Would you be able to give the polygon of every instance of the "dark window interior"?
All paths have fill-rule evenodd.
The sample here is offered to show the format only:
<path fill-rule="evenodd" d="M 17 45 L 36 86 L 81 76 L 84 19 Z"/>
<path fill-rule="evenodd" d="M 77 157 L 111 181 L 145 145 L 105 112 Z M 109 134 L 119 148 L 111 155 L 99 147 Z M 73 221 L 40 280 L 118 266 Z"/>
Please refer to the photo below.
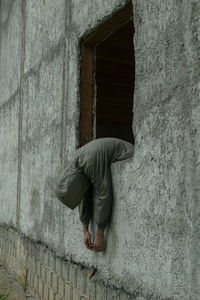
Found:
<path fill-rule="evenodd" d="M 133 21 L 131 20 L 107 38 L 96 47 L 96 74 L 95 72 L 96 80 L 96 138 L 105 137 L 115 137 L 123 139 L 133 143 L 134 142 L 134 138 L 132 130 L 133 110 L 134 78 L 135 74 L 133 36 L 134 32 Z"/>

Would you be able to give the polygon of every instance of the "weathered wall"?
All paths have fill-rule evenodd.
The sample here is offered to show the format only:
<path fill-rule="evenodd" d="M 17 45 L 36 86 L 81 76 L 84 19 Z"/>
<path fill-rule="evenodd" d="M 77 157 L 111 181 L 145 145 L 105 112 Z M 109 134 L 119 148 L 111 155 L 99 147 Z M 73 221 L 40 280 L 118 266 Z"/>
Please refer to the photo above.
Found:
<path fill-rule="evenodd" d="M 137 275 L 142 279 L 142 286 L 145 282 L 145 289 L 154 289 L 157 294 L 178 299 L 198 299 L 200 295 L 200 286 L 198 280 L 200 273 L 200 257 L 199 246 L 200 240 L 198 235 L 200 223 L 199 214 L 199 181 L 200 177 L 199 159 L 200 125 L 199 96 L 200 70 L 198 62 L 200 55 L 200 21 L 199 17 L 200 5 L 199 1 L 149 1 L 147 6 L 144 1 L 135 1 L 135 19 L 136 33 L 135 37 L 136 57 L 136 72 L 137 76 L 135 94 L 135 120 L 134 127 L 137 139 L 133 166 L 134 182 L 129 185 L 130 191 L 127 203 L 130 227 L 134 231 L 131 251 Z M 141 262 L 140 269 L 136 267 Z"/>
<path fill-rule="evenodd" d="M 200 5 L 199 1 L 151 0 L 133 0 L 134 9 L 136 73 L 134 105 L 134 130 L 136 141 L 134 159 L 114 164 L 112 168 L 115 195 L 112 221 L 107 233 L 107 248 L 104 254 L 89 252 L 84 248 L 80 223 L 77 210 L 73 211 L 66 209 L 57 201 L 53 192 L 53 177 L 66 154 L 70 158 L 78 145 L 79 123 L 79 86 L 80 38 L 95 27 L 125 4 L 125 0 L 100 1 L 62 0 L 56 1 L 28 0 L 1 0 L 0 73 L 0 159 L 1 171 L 0 175 L 1 201 L 0 222 L 13 226 L 30 238 L 43 241 L 59 254 L 88 266 L 96 266 L 103 278 L 130 292 L 143 295 L 147 299 L 198 299 L 200 295 L 200 246 L 199 189 L 200 171 L 199 167 L 200 125 L 200 69 L 199 65 L 200 49 Z"/>

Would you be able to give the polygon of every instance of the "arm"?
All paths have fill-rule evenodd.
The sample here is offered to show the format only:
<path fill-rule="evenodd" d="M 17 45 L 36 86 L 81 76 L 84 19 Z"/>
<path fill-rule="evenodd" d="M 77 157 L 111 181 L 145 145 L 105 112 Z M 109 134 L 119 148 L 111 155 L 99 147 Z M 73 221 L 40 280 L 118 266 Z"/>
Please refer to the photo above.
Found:
<path fill-rule="evenodd" d="M 92 185 L 90 185 L 80 204 L 79 205 L 79 213 L 80 219 L 82 224 L 89 224 L 92 216 L 93 205 L 92 196 Z"/>
<path fill-rule="evenodd" d="M 100 151 L 96 151 L 92 156 L 90 160 L 88 160 L 84 170 L 86 177 L 90 179 L 93 187 L 93 218 L 99 229 L 104 229 L 108 222 L 111 214 L 112 200 L 112 186 L 109 157 L 106 152 Z"/>
<path fill-rule="evenodd" d="M 94 247 L 91 241 L 91 235 L 88 229 L 92 214 L 93 205 L 92 198 L 92 186 L 90 186 L 87 192 L 81 202 L 79 206 L 79 211 L 80 219 L 82 223 L 83 228 L 84 242 L 85 246 L 90 250 L 93 250 Z"/>
<path fill-rule="evenodd" d="M 97 175 L 96 173 L 96 177 L 94 183 L 94 200 L 93 198 L 94 204 L 94 219 L 97 225 L 98 229 L 105 229 L 106 225 L 107 225 L 110 218 L 112 205 L 112 184 L 111 179 L 110 166 L 108 165 L 104 166 L 102 164 Z"/>

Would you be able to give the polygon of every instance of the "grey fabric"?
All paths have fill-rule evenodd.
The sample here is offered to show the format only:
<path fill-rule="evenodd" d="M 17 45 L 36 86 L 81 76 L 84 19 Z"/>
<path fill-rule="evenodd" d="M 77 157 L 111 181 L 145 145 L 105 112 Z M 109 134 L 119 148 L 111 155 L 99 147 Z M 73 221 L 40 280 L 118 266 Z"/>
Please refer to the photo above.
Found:
<path fill-rule="evenodd" d="M 71 163 L 65 168 L 61 174 L 57 188 L 57 197 L 67 206 L 72 209 L 79 205 L 79 210 L 81 222 L 84 224 L 89 223 L 92 216 L 93 215 L 95 221 L 99 228 L 105 228 L 109 220 L 111 212 L 112 202 L 112 183 L 110 169 L 110 164 L 115 161 L 122 160 L 129 158 L 133 155 L 133 145 L 125 141 L 114 138 L 104 138 L 100 139 L 97 139 L 81 147 L 76 153 Z"/>
<path fill-rule="evenodd" d="M 56 194 L 59 200 L 64 204 L 70 208 L 73 209 L 80 204 L 81 201 L 88 189 L 90 183 L 89 182 L 85 175 L 76 168 L 72 167 L 71 163 L 70 165 L 65 168 L 62 172 L 59 178 L 57 187 L 56 192 Z"/>

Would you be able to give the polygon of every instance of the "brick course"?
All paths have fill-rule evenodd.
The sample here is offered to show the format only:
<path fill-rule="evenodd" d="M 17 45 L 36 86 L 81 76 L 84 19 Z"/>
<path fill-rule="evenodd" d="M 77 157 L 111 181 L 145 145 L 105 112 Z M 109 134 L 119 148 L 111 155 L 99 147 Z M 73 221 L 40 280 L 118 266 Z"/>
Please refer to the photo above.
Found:
<path fill-rule="evenodd" d="M 107 286 L 101 281 L 98 278 L 97 271 L 92 279 L 88 275 L 88 269 L 75 263 L 59 257 L 50 249 L 46 245 L 32 241 L 20 235 L 15 229 L 2 225 L 0 227 L 0 260 L 1 262 L 23 287 L 26 288 L 28 293 L 37 300 L 111 300 L 138 299 L 130 295 L 126 294 L 123 290 L 117 289 Z"/>

